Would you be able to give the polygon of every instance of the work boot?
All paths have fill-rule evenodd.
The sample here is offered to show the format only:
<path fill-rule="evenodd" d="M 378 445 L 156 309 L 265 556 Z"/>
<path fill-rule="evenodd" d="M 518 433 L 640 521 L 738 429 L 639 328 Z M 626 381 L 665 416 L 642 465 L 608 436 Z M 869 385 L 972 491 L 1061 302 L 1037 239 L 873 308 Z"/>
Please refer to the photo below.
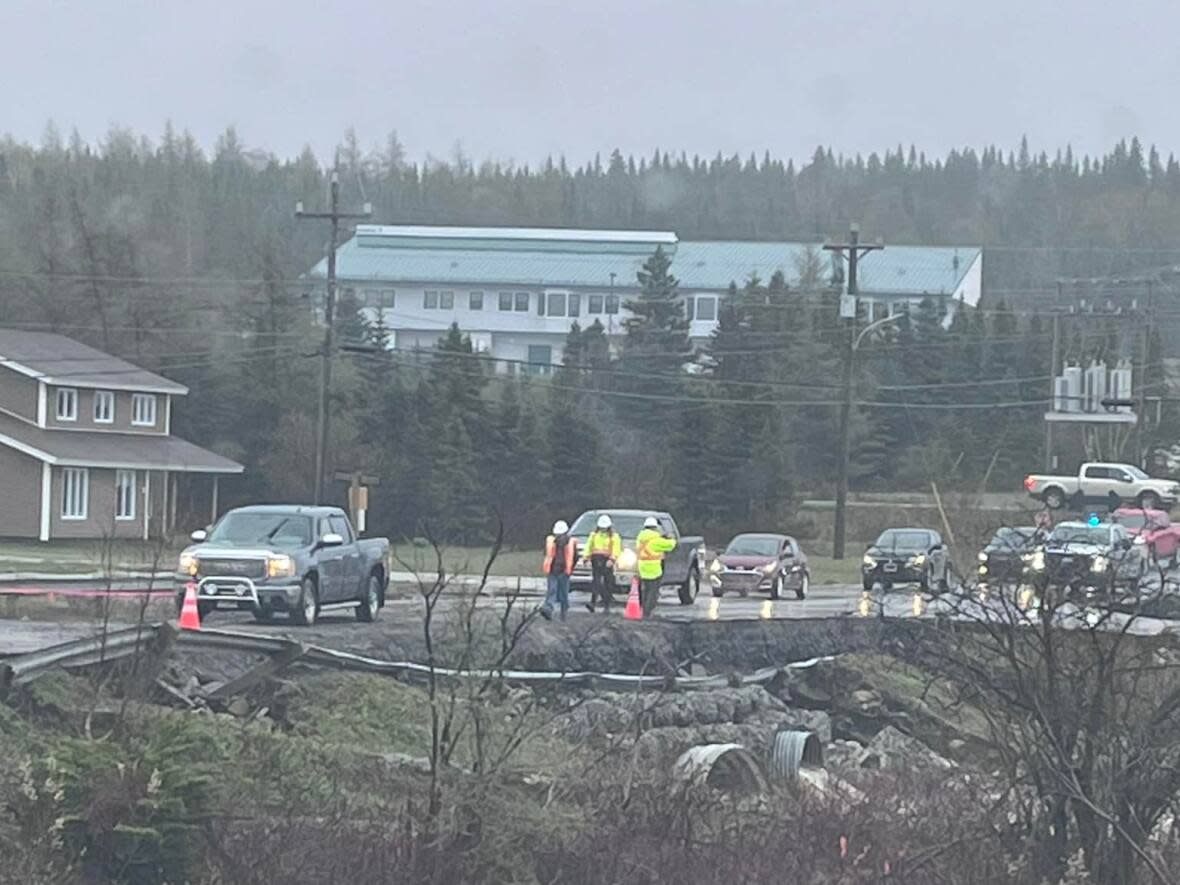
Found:
<path fill-rule="evenodd" d="M 593 614 L 596 610 L 594 602 L 590 601 L 585 604 L 586 609 Z"/>

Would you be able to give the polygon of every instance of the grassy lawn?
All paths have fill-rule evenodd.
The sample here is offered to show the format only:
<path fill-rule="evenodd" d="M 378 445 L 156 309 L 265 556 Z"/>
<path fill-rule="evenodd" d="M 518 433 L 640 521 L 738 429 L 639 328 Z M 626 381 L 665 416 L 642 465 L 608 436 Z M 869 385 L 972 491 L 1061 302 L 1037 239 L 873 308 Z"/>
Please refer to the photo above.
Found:
<path fill-rule="evenodd" d="M 832 584 L 860 584 L 861 547 L 855 544 L 849 544 L 846 549 L 845 558 L 841 560 L 834 560 L 829 556 L 807 552 L 813 584 L 817 585 Z"/>
<path fill-rule="evenodd" d="M 62 574 L 99 572 L 121 570 L 148 570 L 155 564 L 157 570 L 171 570 L 181 547 L 177 545 L 125 540 L 106 542 L 95 540 L 60 540 L 47 543 L 19 540 L 0 540 L 0 572 L 29 572 Z"/>

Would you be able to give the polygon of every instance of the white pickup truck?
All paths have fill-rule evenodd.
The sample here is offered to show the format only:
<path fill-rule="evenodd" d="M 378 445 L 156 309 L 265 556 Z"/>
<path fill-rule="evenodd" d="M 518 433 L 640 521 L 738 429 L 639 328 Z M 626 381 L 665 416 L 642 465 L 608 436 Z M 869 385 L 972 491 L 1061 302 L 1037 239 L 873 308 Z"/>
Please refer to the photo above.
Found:
<path fill-rule="evenodd" d="M 1089 462 L 1082 464 L 1076 475 L 1047 475 L 1031 474 L 1024 479 L 1024 487 L 1031 496 L 1040 500 L 1050 509 L 1058 509 L 1068 505 L 1078 509 L 1091 505 L 1118 507 L 1123 504 L 1132 504 L 1145 509 L 1158 509 L 1175 504 L 1180 495 L 1180 486 L 1174 480 L 1151 478 L 1136 466 L 1121 463 Z"/>

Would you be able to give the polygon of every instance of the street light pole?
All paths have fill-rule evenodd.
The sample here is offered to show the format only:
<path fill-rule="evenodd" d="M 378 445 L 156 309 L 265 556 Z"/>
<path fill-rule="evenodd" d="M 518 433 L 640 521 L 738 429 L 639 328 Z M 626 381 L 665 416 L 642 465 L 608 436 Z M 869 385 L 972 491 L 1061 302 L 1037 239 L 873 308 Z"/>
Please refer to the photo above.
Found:
<path fill-rule="evenodd" d="M 850 425 L 852 402 L 853 367 L 855 351 L 864 333 L 883 322 L 871 324 L 857 337 L 856 324 L 858 284 L 858 265 L 861 255 L 884 248 L 882 244 L 861 244 L 859 240 L 859 226 L 854 222 L 850 226 L 848 243 L 839 244 L 825 244 L 823 248 L 836 253 L 848 261 L 847 290 L 847 302 L 841 303 L 841 316 L 845 319 L 847 327 L 847 341 L 842 376 L 842 396 L 839 420 L 839 451 L 833 548 L 833 558 L 838 560 L 844 557 L 846 526 L 846 510 L 850 453 Z"/>
<path fill-rule="evenodd" d="M 326 297 L 324 315 L 325 330 L 321 353 L 321 369 L 319 387 L 315 460 L 314 503 L 318 505 L 322 502 L 324 491 L 326 463 L 326 452 L 329 434 L 330 411 L 331 362 L 334 340 L 334 322 L 336 291 L 336 254 L 341 219 L 366 219 L 371 217 L 371 204 L 365 203 L 360 213 L 348 213 L 339 211 L 339 181 L 337 172 L 333 170 L 330 181 L 330 208 L 328 212 L 305 212 L 301 202 L 296 204 L 295 217 L 302 219 L 327 219 L 331 222 L 327 260 Z"/>

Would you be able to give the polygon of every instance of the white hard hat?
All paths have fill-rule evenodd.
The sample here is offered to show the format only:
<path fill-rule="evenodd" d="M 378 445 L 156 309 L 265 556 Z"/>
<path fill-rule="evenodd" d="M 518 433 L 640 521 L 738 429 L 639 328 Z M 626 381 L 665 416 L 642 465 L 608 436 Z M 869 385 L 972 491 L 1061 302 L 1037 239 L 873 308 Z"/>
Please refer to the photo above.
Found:
<path fill-rule="evenodd" d="M 612 527 L 612 522 L 611 517 L 607 514 L 601 514 L 597 520 L 597 527 L 600 529 L 608 529 Z"/>
<path fill-rule="evenodd" d="M 553 527 L 553 534 L 558 535 L 569 533 L 569 525 L 563 520 L 557 520 Z"/>
<path fill-rule="evenodd" d="M 653 516 L 648 516 L 644 522 L 644 528 L 658 528 L 659 526 L 658 520 Z"/>

